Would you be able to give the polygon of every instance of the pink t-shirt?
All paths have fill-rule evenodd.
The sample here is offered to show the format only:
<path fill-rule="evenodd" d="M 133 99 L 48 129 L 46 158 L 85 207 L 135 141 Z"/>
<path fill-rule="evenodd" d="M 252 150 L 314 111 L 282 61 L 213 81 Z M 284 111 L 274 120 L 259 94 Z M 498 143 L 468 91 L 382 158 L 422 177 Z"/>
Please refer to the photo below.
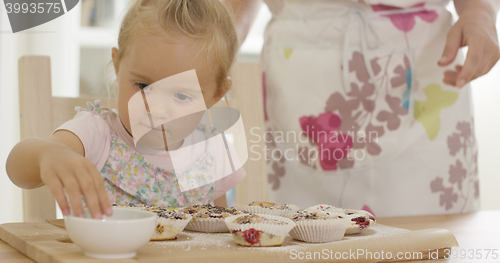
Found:
<path fill-rule="evenodd" d="M 65 123 L 55 130 L 67 130 L 73 133 L 79 138 L 83 145 L 85 153 L 85 157 L 94 163 L 100 172 L 103 168 L 109 156 L 110 151 L 111 139 L 110 131 L 112 131 L 126 143 L 131 147 L 135 149 L 135 145 L 132 137 L 125 129 L 120 120 L 118 115 L 114 112 L 103 109 L 100 114 L 94 114 L 90 111 L 84 110 L 79 111 L 73 119 Z M 195 160 L 210 150 L 212 156 L 218 161 L 214 162 L 215 174 L 228 174 L 228 175 L 214 182 L 214 188 L 213 199 L 219 198 L 241 181 L 246 174 L 243 168 L 238 169 L 232 173 L 231 167 L 227 162 L 226 149 L 214 144 L 214 137 L 209 140 L 204 140 L 205 134 L 202 130 L 197 130 L 184 139 L 183 145 L 193 145 L 190 147 L 181 147 L 182 151 L 181 156 L 189 156 L 189 158 L 180 158 L 188 160 Z M 173 170 L 174 168 L 171 160 L 167 154 L 141 154 L 146 161 L 160 168 L 167 170 Z M 187 162 L 185 163 L 176 163 L 176 169 L 185 169 L 194 163 Z"/>

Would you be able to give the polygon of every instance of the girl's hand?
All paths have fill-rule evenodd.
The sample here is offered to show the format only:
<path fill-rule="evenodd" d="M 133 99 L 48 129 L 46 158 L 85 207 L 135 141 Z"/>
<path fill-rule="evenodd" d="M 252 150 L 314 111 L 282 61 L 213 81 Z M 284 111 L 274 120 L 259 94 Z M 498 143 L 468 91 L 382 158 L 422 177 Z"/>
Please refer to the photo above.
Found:
<path fill-rule="evenodd" d="M 83 207 L 82 196 L 84 197 L 87 206 L 93 218 L 97 219 L 101 219 L 103 214 L 111 215 L 112 211 L 110 203 L 101 175 L 97 170 L 93 163 L 64 144 L 54 143 L 44 148 L 39 157 L 40 176 L 43 183 L 48 186 L 59 205 L 64 215 L 70 215 L 70 207 L 66 196 L 65 189 L 69 199 L 74 216 L 83 217 Z"/>
<path fill-rule="evenodd" d="M 468 50 L 465 62 L 463 66 L 457 65 L 454 72 L 449 70 L 445 72 L 443 81 L 448 84 L 462 87 L 467 83 L 489 72 L 499 59 L 500 55 L 497 32 L 495 27 L 496 19 L 496 12 L 489 2 L 484 0 L 455 0 L 455 5 L 460 18 L 452 28 L 448 34 L 446 43 L 442 58 L 437 63 L 442 66 L 450 65 L 454 60 L 460 47 L 468 46 Z"/>

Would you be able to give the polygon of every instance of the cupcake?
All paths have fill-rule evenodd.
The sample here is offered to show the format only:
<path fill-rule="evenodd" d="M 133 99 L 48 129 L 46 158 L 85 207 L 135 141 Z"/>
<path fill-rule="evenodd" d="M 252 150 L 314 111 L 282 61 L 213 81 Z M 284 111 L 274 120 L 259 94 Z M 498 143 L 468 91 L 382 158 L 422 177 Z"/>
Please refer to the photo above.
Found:
<path fill-rule="evenodd" d="M 180 211 L 176 211 L 165 209 L 161 210 L 155 209 L 151 209 L 158 215 L 156 231 L 151 239 L 153 241 L 158 241 L 171 240 L 176 239 L 186 226 L 191 220 L 192 216 L 184 213 Z"/>
<path fill-rule="evenodd" d="M 239 211 L 235 208 L 229 208 L 214 206 L 209 204 L 205 205 L 196 205 L 188 207 L 183 208 L 181 211 L 191 215 L 192 217 L 191 221 L 186 225 L 186 230 L 201 232 L 217 233 L 222 232 L 229 232 L 228 228 L 224 222 L 224 219 L 230 216 L 244 214 L 243 212 Z"/>
<path fill-rule="evenodd" d="M 369 227 L 376 223 L 375 217 L 370 213 L 366 211 L 362 210 L 358 210 L 338 208 L 330 205 L 321 204 L 319 205 L 313 206 L 305 210 L 308 211 L 318 211 L 318 210 L 333 214 L 342 213 L 344 214 L 346 218 L 350 219 L 350 221 L 345 234 L 349 235 L 352 234 L 356 234 Z"/>
<path fill-rule="evenodd" d="M 252 247 L 260 247 L 281 246 L 284 239 L 290 231 L 290 230 L 296 226 L 294 222 L 288 218 L 278 216 L 263 214 L 244 214 L 242 215 L 237 215 L 226 218 L 225 221 L 228 229 L 230 230 L 235 241 L 238 245 Z"/>
<path fill-rule="evenodd" d="M 346 234 L 355 234 L 359 233 L 364 229 L 368 228 L 376 223 L 375 217 L 370 213 L 366 211 L 362 210 L 343 209 L 344 213 L 345 213 L 347 218 L 351 220 L 349 225 L 346 231 Z"/>
<path fill-rule="evenodd" d="M 133 209 L 138 209 L 142 210 L 156 213 L 158 217 L 156 230 L 151 239 L 151 241 L 157 241 L 172 240 L 177 238 L 180 233 L 181 233 L 192 218 L 192 216 L 181 211 L 175 211 L 171 208 L 165 208 L 157 206 L 153 206 L 145 204 L 126 204 L 122 205 L 112 205 L 114 206 L 125 207 Z"/>
<path fill-rule="evenodd" d="M 320 210 L 314 211 L 305 211 L 298 211 L 295 213 L 286 215 L 286 217 L 294 221 L 296 225 L 290 232 L 291 237 L 297 240 L 314 243 L 332 242 L 340 240 L 343 238 L 350 220 L 345 217 L 343 213 L 329 213 Z"/>
<path fill-rule="evenodd" d="M 265 214 L 281 216 L 283 216 L 290 213 L 293 213 L 299 210 L 299 207 L 295 205 L 291 204 L 283 204 L 268 202 L 263 202 L 255 201 L 247 205 L 239 207 L 240 210 L 250 213 Z"/>

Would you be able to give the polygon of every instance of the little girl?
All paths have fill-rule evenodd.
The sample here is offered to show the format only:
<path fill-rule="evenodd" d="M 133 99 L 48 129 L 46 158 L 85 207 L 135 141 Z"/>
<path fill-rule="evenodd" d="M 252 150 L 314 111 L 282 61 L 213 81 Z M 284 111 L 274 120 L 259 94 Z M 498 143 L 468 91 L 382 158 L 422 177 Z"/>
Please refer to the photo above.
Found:
<path fill-rule="evenodd" d="M 219 0 L 151 0 L 137 0 L 132 2 L 120 28 L 117 48 L 112 48 L 112 61 L 117 76 L 118 90 L 118 113 L 100 107 L 98 101 L 93 105 L 89 104 L 89 110 L 78 109 L 76 117 L 62 125 L 47 139 L 27 139 L 17 144 L 10 153 L 7 162 L 7 172 L 13 183 L 23 188 L 34 188 L 47 185 L 57 201 L 64 215 L 69 215 L 71 207 L 75 216 L 83 216 L 82 195 L 93 218 L 101 218 L 103 214 L 112 215 L 111 204 L 142 203 L 164 206 L 179 206 L 208 203 L 225 204 L 225 192 L 237 184 L 246 175 L 243 169 L 227 171 L 227 164 L 213 161 L 224 151 L 199 138 L 207 133 L 200 127 L 182 140 L 167 144 L 170 154 L 184 145 L 197 145 L 197 147 L 183 148 L 183 156 L 189 156 L 191 161 L 180 172 L 176 166 L 175 173 L 168 154 L 152 154 L 146 151 L 137 151 L 136 144 L 140 138 L 133 136 L 133 119 L 138 110 L 131 106 L 132 96 L 143 93 L 162 80 L 188 73 L 199 81 L 198 92 L 175 86 L 172 92 L 165 92 L 162 105 L 169 109 L 187 107 L 198 95 L 207 110 L 220 100 L 230 88 L 232 83 L 227 76 L 237 50 L 237 37 L 229 15 Z M 190 174 L 219 173 L 231 174 L 222 179 L 187 191 L 180 191 L 176 175 L 181 172 Z M 167 147 L 166 143 L 153 148 Z M 151 130 L 157 129 L 152 125 Z"/>

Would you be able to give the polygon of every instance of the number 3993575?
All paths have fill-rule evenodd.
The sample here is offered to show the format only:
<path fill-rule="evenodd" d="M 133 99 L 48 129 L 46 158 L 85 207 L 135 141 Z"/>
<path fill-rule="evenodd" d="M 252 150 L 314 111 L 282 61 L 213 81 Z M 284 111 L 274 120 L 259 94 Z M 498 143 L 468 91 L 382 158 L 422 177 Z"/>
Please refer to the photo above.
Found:
<path fill-rule="evenodd" d="M 41 14 L 42 13 L 56 13 L 64 12 L 62 9 L 61 3 L 6 3 L 5 5 L 7 13 L 25 13 L 23 14 L 29 13 L 33 13 L 31 14 L 37 13 Z"/>
<path fill-rule="evenodd" d="M 486 260 L 491 259 L 495 260 L 499 258 L 498 251 L 498 249 L 470 249 L 464 248 L 454 247 L 450 249 L 445 249 L 444 253 L 445 253 L 444 259 L 468 259 L 473 260 L 471 259 L 480 260 Z"/>

